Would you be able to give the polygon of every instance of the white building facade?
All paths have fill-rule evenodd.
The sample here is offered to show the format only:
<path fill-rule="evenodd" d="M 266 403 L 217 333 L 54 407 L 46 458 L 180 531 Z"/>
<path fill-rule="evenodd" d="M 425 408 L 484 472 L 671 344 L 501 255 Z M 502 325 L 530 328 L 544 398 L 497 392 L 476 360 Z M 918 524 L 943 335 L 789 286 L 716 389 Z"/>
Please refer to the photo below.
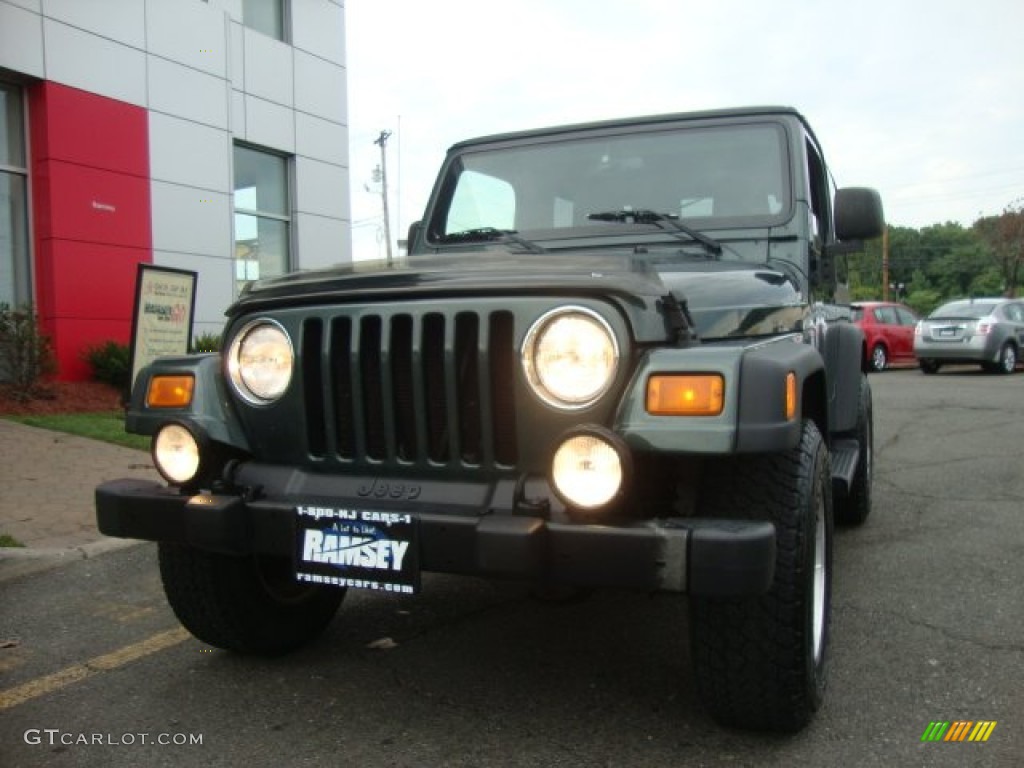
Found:
<path fill-rule="evenodd" d="M 0 303 L 33 304 L 56 349 L 61 378 L 76 379 L 89 375 L 80 353 L 89 346 L 110 340 L 128 342 L 138 264 L 149 264 L 197 272 L 194 333 L 220 333 L 224 312 L 246 280 L 351 261 L 344 4 L 334 0 L 0 0 Z"/>

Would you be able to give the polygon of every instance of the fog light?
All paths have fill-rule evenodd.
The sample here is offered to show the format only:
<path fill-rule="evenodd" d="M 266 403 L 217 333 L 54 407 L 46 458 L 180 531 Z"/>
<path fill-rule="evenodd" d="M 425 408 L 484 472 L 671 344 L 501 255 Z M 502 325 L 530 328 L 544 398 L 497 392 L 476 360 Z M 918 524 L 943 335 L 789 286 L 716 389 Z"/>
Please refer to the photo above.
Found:
<path fill-rule="evenodd" d="M 160 428 L 154 437 L 152 447 L 152 454 L 155 466 L 163 477 L 171 484 L 182 485 L 194 479 L 199 471 L 201 457 L 199 444 L 195 436 L 183 424 L 169 423 Z"/>
<path fill-rule="evenodd" d="M 554 490 L 567 505 L 586 510 L 593 510 L 609 504 L 620 493 L 626 480 L 628 455 L 624 445 L 612 434 L 588 431 L 574 434 L 563 441 L 556 451 L 552 462 L 551 477 Z"/>

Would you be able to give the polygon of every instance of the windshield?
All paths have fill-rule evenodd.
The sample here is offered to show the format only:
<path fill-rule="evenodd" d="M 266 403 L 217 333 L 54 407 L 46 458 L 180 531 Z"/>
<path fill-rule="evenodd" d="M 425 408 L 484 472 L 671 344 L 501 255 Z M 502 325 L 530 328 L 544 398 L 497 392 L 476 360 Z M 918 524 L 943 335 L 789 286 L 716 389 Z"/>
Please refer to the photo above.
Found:
<path fill-rule="evenodd" d="M 439 242 L 468 231 L 492 229 L 516 232 L 531 239 L 569 237 L 659 229 L 651 215 L 661 216 L 660 223 L 676 220 L 695 230 L 770 224 L 788 215 L 790 195 L 783 128 L 771 122 L 725 126 L 678 128 L 568 139 L 563 136 L 547 142 L 467 151 L 450 164 L 440 207 L 431 224 L 431 236 Z M 647 218 L 627 215 L 632 211 L 646 212 Z"/>
<path fill-rule="evenodd" d="M 972 318 L 976 319 L 988 316 L 994 311 L 996 304 L 992 302 L 979 302 L 960 301 L 947 304 L 935 310 L 931 315 L 929 319 L 947 318 Z"/>

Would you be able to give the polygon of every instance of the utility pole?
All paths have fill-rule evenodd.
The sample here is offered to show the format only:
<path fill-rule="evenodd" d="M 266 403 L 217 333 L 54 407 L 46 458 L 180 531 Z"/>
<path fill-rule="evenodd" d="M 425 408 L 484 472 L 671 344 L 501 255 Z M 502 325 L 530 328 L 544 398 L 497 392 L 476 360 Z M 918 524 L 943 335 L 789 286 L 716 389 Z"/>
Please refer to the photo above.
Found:
<path fill-rule="evenodd" d="M 882 301 L 889 301 L 889 230 L 886 224 L 883 229 L 882 248 Z"/>
<path fill-rule="evenodd" d="M 393 260 L 389 218 L 386 161 L 386 146 L 388 138 L 391 136 L 391 131 L 381 130 L 379 137 L 373 142 L 381 147 L 381 189 L 383 209 L 385 241 L 386 241 L 387 265 L 392 265 Z"/>

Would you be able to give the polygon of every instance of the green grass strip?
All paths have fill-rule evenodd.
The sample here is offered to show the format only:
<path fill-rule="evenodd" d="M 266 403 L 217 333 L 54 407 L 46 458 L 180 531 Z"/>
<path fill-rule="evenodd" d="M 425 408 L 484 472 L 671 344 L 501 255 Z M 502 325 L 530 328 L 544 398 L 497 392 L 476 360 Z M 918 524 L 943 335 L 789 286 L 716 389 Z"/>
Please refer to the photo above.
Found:
<path fill-rule="evenodd" d="M 37 415 L 6 415 L 5 418 L 27 425 L 71 434 L 140 450 L 149 450 L 151 437 L 125 433 L 123 412 L 117 411 L 111 412 L 90 412 L 86 413 Z"/>

